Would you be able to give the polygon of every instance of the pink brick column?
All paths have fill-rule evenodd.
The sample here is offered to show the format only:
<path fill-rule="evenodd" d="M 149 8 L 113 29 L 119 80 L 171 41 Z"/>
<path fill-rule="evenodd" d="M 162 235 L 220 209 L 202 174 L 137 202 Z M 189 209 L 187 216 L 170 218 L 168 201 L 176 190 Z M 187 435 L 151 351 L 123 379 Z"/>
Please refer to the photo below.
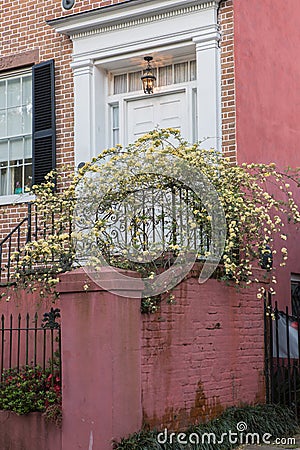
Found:
<path fill-rule="evenodd" d="M 111 294 L 92 282 L 82 268 L 62 275 L 59 287 L 61 298 L 62 330 L 63 416 L 62 450 L 111 450 L 111 441 L 127 435 L 141 428 L 142 422 L 141 393 L 141 365 L 140 298 L 123 297 Z M 140 292 L 142 288 L 141 280 L 133 278 L 125 289 Z M 88 290 L 84 290 L 84 285 L 88 285 Z"/>

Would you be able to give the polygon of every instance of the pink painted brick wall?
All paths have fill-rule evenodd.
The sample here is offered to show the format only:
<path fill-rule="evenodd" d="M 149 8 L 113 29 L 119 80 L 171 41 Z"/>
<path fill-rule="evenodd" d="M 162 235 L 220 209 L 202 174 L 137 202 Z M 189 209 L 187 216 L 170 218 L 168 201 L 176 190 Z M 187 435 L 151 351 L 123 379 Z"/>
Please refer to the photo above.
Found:
<path fill-rule="evenodd" d="M 0 450 L 61 450 L 61 429 L 52 423 L 46 422 L 42 414 L 43 413 L 31 413 L 27 415 L 20 416 L 14 413 L 7 411 L 0 411 L 0 427 L 1 431 L 0 436 Z"/>
<path fill-rule="evenodd" d="M 94 448 L 111 449 L 111 441 L 138 430 L 143 424 L 158 428 L 181 429 L 200 420 L 206 420 L 217 415 L 227 406 L 248 403 L 264 402 L 264 322 L 262 301 L 256 299 L 257 287 L 239 290 L 212 279 L 201 285 L 198 283 L 196 270 L 175 289 L 176 304 L 169 305 L 164 301 L 158 314 L 140 316 L 140 300 L 109 293 L 89 280 L 84 271 L 80 269 L 63 275 L 60 287 L 61 296 L 59 306 L 62 311 L 63 420 L 62 437 L 62 450 L 85 448 L 93 442 Z M 36 297 L 21 293 L 19 299 L 0 303 L 1 311 L 6 314 L 30 308 L 30 300 L 36 308 Z M 130 289 L 140 291 L 142 287 L 139 280 L 133 278 Z M 43 309 L 51 305 L 44 302 Z M 88 283 L 88 291 L 83 289 Z"/>
<path fill-rule="evenodd" d="M 201 419 L 208 419 L 220 413 L 226 406 L 264 401 L 264 386 L 263 375 L 264 371 L 263 304 L 256 297 L 256 287 L 245 289 L 240 292 L 214 279 L 200 285 L 194 276 L 180 284 L 175 292 L 176 304 L 170 305 L 163 303 L 160 313 L 143 318 L 142 325 L 142 396 L 144 423 L 152 427 L 181 429 Z"/>

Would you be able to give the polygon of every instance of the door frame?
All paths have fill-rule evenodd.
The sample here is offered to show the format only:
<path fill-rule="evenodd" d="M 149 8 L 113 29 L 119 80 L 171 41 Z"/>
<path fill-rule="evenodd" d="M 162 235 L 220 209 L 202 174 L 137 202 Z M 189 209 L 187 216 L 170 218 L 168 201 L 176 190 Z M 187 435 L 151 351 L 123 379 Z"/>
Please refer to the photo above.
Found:
<path fill-rule="evenodd" d="M 106 118 L 109 125 L 109 133 L 107 133 L 108 138 L 107 147 L 112 147 L 112 126 L 111 107 L 119 103 L 119 124 L 120 128 L 119 132 L 120 140 L 120 144 L 124 146 L 127 144 L 126 140 L 128 125 L 128 119 L 127 108 L 128 102 L 146 99 L 145 95 L 140 92 L 129 92 L 131 93 L 117 94 L 108 96 L 107 99 Z M 186 140 L 192 142 L 195 136 L 195 131 L 194 129 L 198 119 L 195 117 L 197 113 L 194 109 L 193 105 L 195 104 L 193 97 L 196 91 L 197 85 L 196 80 L 188 82 L 157 88 L 157 92 L 151 95 L 151 97 L 159 97 L 171 94 L 182 93 L 186 93 L 185 111 L 187 136 L 184 136 Z"/>

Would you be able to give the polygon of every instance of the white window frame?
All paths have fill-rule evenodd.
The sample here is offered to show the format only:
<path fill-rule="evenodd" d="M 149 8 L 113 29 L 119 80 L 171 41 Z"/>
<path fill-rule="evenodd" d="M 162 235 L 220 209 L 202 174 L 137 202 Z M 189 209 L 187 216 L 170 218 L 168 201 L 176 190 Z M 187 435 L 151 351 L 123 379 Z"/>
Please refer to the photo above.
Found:
<path fill-rule="evenodd" d="M 0 205 L 5 205 L 10 204 L 21 203 L 30 201 L 35 197 L 27 193 L 22 193 L 18 194 L 12 194 L 0 195 Z M 30 75 L 32 81 L 32 73 L 31 69 L 27 69 L 11 71 L 4 73 L 0 75 L 0 81 L 8 80 L 17 79 L 23 78 Z M 11 141 L 19 137 L 24 139 L 29 136 L 31 136 L 31 147 L 32 145 L 32 129 L 30 133 L 25 133 L 7 136 L 5 137 L 1 137 L 0 141 L 5 141 L 9 143 Z M 24 176 L 24 171 L 25 166 L 29 166 L 30 164 L 26 164 L 23 160 L 23 164 L 19 166 L 22 167 L 22 179 Z M 8 161 L 7 169 L 8 171 L 8 182 L 9 180 L 10 167 L 15 167 L 10 165 L 10 161 Z M 32 158 L 32 150 L 31 152 L 31 160 Z M 32 94 L 31 97 L 32 100 Z M 32 161 L 31 165 L 32 167 Z"/>

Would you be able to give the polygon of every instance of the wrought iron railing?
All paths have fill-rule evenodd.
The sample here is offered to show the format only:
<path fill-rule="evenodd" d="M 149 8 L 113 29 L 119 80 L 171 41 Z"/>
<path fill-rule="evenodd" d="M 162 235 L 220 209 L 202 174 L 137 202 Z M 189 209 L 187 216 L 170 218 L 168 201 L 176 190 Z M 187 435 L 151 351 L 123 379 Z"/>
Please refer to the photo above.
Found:
<path fill-rule="evenodd" d="M 43 372 L 54 374 L 61 379 L 61 329 L 59 319 L 60 317 L 59 310 L 51 308 L 51 312 L 43 314 L 43 319 L 39 318 L 38 313 L 31 317 L 28 312 L 23 318 L 20 313 L 15 319 L 11 313 L 7 318 L 2 313 L 0 327 L 0 361 L 1 381 L 5 370 L 12 369 L 20 370 L 25 367 L 40 367 Z"/>
<path fill-rule="evenodd" d="M 102 239 L 97 240 L 98 247 L 106 259 L 113 264 L 119 262 L 119 256 L 124 255 L 136 262 L 141 255 L 146 255 L 146 263 L 148 256 L 153 256 L 158 265 L 171 261 L 179 249 L 195 251 L 198 260 L 205 259 L 211 250 L 211 222 L 205 219 L 208 215 L 202 203 L 190 188 L 170 183 L 158 190 L 152 187 L 131 193 L 124 193 L 123 197 L 110 198 L 109 194 L 97 208 L 97 213 L 95 217 L 84 217 L 88 222 L 92 220 L 105 222 L 105 230 L 101 232 Z M 39 210 L 34 204 L 28 203 L 28 215 L 22 219 L 0 243 L 0 285 L 5 286 L 15 283 L 14 275 L 16 267 L 20 268 L 25 245 L 30 242 L 67 232 L 70 238 L 70 256 L 72 252 L 71 234 L 73 227 L 77 229 L 82 218 L 82 209 L 78 211 L 77 223 L 72 224 L 71 215 L 68 224 L 62 224 L 58 219 L 62 212 L 60 204 Z M 55 254 L 36 265 L 29 263 L 22 273 L 30 274 L 38 270 L 51 270 L 59 255 Z M 65 261 L 58 261 L 62 271 L 70 269 L 70 258 Z M 197 221 L 197 215 L 203 219 Z M 84 229 L 87 223 L 83 221 Z M 62 259 L 67 255 L 61 255 Z"/>
<path fill-rule="evenodd" d="M 157 252 L 160 256 L 171 253 L 176 254 L 176 248 L 197 251 L 197 259 L 203 259 L 210 250 L 211 238 L 211 224 L 203 218 L 208 215 L 203 205 L 191 189 L 170 183 L 162 189 L 156 189 L 152 188 L 137 190 L 133 194 L 127 193 L 124 198 L 108 199 L 99 206 L 95 220 L 100 222 L 102 230 L 101 236 L 98 240 L 98 245 L 101 249 L 103 254 L 108 258 L 123 254 L 127 254 L 135 259 L 139 256 L 144 254 L 151 255 Z M 202 220 L 197 222 L 197 214 L 202 215 Z"/>
<path fill-rule="evenodd" d="M 271 293 L 265 294 L 265 365 L 266 387 L 266 399 L 268 403 L 281 404 L 293 408 L 296 414 L 300 417 L 300 315 L 294 316 L 290 315 L 288 306 L 284 311 L 279 311 L 277 301 L 273 303 Z"/>
<path fill-rule="evenodd" d="M 16 268 L 19 264 L 21 257 L 24 253 L 24 248 L 27 243 L 41 239 L 46 239 L 51 234 L 59 233 L 60 230 L 55 230 L 55 224 L 57 217 L 61 214 L 61 210 L 49 213 L 39 211 L 35 204 L 28 203 L 27 215 L 0 241 L 0 287 L 12 285 L 16 283 L 15 277 L 14 276 Z M 71 236 L 71 222 L 68 231 Z M 32 267 L 32 271 L 37 268 Z"/>
<path fill-rule="evenodd" d="M 27 242 L 30 238 L 30 225 L 29 214 L 27 217 L 23 218 L 19 224 L 14 227 L 11 231 L 0 243 L 0 281 L 1 285 L 6 285 L 11 282 L 12 262 L 12 253 L 20 251 L 21 245 Z M 24 231 L 26 236 L 24 237 Z"/>

